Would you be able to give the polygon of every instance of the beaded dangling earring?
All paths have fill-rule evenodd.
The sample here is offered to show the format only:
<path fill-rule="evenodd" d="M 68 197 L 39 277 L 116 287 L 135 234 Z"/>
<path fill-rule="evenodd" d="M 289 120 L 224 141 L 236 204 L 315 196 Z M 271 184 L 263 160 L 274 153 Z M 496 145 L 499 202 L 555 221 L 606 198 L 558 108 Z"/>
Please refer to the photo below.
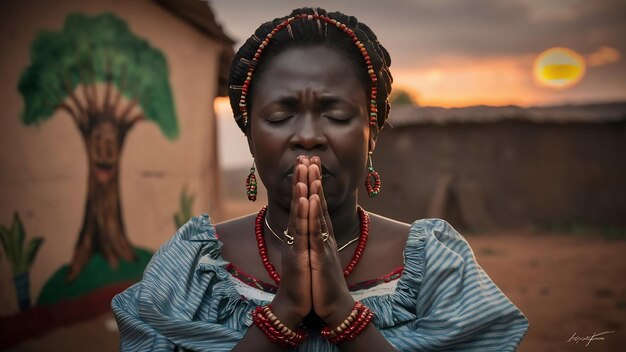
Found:
<path fill-rule="evenodd" d="M 257 185 L 255 173 L 255 165 L 253 160 L 253 164 L 250 170 L 249 174 L 246 179 L 246 184 L 247 196 L 249 200 L 253 202 L 256 201 L 257 191 Z"/>
<path fill-rule="evenodd" d="M 381 182 L 379 174 L 374 170 L 371 157 L 373 151 L 369 151 L 368 155 L 369 159 L 369 163 L 368 172 L 365 182 L 366 187 L 369 197 L 373 198 L 380 192 Z M 374 180 L 374 186 L 372 189 L 371 181 L 372 177 Z"/>

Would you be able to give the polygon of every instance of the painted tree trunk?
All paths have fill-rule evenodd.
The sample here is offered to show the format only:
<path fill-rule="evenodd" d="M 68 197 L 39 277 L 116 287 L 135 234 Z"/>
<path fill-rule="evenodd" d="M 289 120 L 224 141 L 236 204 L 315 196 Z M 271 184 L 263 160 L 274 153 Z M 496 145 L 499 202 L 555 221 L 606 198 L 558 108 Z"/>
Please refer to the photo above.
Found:
<path fill-rule="evenodd" d="M 87 263 L 94 252 L 101 252 L 111 267 L 116 269 L 119 259 L 130 261 L 135 260 L 135 255 L 132 247 L 126 236 L 120 199 L 119 174 L 119 163 L 123 140 L 116 125 L 112 123 L 102 122 L 92 128 L 92 133 L 87 136 L 86 142 L 89 158 L 89 170 L 88 189 L 83 222 L 68 275 L 66 281 L 73 281 Z"/>

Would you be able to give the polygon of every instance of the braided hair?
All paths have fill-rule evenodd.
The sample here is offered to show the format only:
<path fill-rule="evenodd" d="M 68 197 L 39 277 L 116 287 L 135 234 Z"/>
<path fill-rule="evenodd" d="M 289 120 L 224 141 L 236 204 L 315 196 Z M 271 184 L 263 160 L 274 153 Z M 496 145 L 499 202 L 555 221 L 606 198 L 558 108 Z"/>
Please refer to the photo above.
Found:
<path fill-rule="evenodd" d="M 298 46 L 325 45 L 338 51 L 357 64 L 355 69 L 368 97 L 373 97 L 370 104 L 370 127 L 376 136 L 384 125 L 390 109 L 388 98 L 391 92 L 392 77 L 389 67 L 392 62 L 388 52 L 378 41 L 376 36 L 369 27 L 355 18 L 339 12 L 327 12 L 320 8 L 300 8 L 292 11 L 290 15 L 264 23 L 248 38 L 235 55 L 230 68 L 229 79 L 229 98 L 236 122 L 244 133 L 248 134 L 250 125 L 248 117 L 254 81 L 263 73 L 265 63 L 285 49 Z"/>

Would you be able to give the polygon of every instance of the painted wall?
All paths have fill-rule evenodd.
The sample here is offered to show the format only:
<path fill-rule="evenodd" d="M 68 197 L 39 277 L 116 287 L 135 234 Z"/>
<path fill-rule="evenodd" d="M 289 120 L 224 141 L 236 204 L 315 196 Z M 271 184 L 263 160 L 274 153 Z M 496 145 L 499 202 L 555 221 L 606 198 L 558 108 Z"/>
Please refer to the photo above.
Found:
<path fill-rule="evenodd" d="M 126 22 L 134 36 L 144 39 L 165 56 L 175 116 L 178 126 L 178 138 L 168 139 L 156 123 L 146 120 L 138 122 L 127 135 L 120 161 L 119 185 L 122 215 L 127 237 L 132 246 L 152 251 L 171 237 L 175 229 L 174 214 L 180 210 L 179 200 L 184 186 L 193 197 L 192 214 L 204 212 L 215 213 L 218 195 L 209 191 L 217 186 L 217 163 L 215 141 L 213 101 L 217 91 L 218 61 L 222 46 L 177 16 L 151 1 L 76 1 L 61 1 L 13 2 L 1 4 L 0 41 L 3 54 L 0 58 L 0 94 L 2 113 L 0 120 L 0 223 L 9 229 L 16 211 L 23 222 L 26 243 L 37 236 L 44 239 L 30 270 L 30 295 L 33 306 L 44 285 L 58 269 L 72 261 L 85 210 L 89 165 L 83 139 L 67 111 L 57 109 L 52 117 L 36 125 L 25 125 L 21 118 L 25 102 L 18 89 L 20 78 L 31 62 L 30 51 L 33 40 L 43 31 L 60 31 L 69 14 L 97 15 L 107 12 Z M 8 260 L 0 247 L 0 317 L 10 316 L 18 311 Z"/>

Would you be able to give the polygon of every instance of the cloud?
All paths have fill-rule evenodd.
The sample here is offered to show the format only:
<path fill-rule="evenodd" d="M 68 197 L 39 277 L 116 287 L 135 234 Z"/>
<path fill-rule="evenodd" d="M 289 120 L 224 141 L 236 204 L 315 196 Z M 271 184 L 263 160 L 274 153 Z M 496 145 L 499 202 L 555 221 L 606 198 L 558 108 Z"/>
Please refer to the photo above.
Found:
<path fill-rule="evenodd" d="M 589 67 L 597 67 L 609 64 L 620 61 L 621 57 L 620 52 L 616 49 L 611 47 L 603 46 L 596 51 L 586 56 L 586 62 Z"/>
<path fill-rule="evenodd" d="M 554 46 L 564 46 L 579 52 L 591 52 L 602 46 L 609 46 L 621 51 L 626 50 L 626 22 L 623 15 L 626 11 L 626 3 L 622 0 L 513 0 L 509 1 L 493 0 L 454 1 L 450 0 L 425 1 L 405 0 L 380 1 L 376 0 L 348 0 L 340 1 L 320 0 L 310 3 L 275 0 L 265 0 L 261 3 L 249 0 L 221 1 L 211 2 L 227 31 L 240 40 L 248 37 L 262 22 L 288 14 L 295 6 L 319 6 L 331 10 L 338 10 L 355 16 L 369 25 L 392 54 L 393 67 L 404 68 L 419 65 L 427 66 L 443 57 L 454 55 L 462 57 L 485 57 L 537 53 Z"/>
<path fill-rule="evenodd" d="M 626 22 L 623 15 L 626 11 L 626 3 L 622 1 L 544 1 L 528 0 L 506 1 L 486 0 L 449 2 L 451 1 L 422 1 L 410 3 L 387 2 L 396 10 L 383 12 L 377 17 L 383 44 L 388 45 L 397 66 L 430 65 L 441 57 L 454 55 L 470 58 L 480 57 L 485 58 L 516 54 L 536 54 L 550 47 L 563 46 L 579 52 L 590 52 L 601 46 L 611 46 L 621 51 L 626 50 Z M 390 27 L 384 23 L 394 23 Z"/>
<path fill-rule="evenodd" d="M 392 57 L 391 69 L 397 87 L 406 86 L 419 94 L 421 101 L 450 106 L 484 102 L 498 105 L 512 103 L 523 105 L 575 100 L 622 99 L 626 96 L 626 61 L 621 59 L 621 53 L 626 52 L 626 1 L 620 0 L 438 0 L 434 1 L 412 0 L 345 0 L 341 1 L 325 0 L 298 1 L 266 0 L 260 2 L 252 0 L 216 0 L 211 2 L 218 18 L 227 31 L 242 42 L 263 22 L 290 13 L 293 8 L 301 6 L 316 6 L 353 15 L 371 27 Z M 589 66 L 594 67 L 577 86 L 562 92 L 551 92 L 533 85 L 531 73 L 532 59 L 548 48 L 557 46 L 569 48 L 586 56 Z"/>

